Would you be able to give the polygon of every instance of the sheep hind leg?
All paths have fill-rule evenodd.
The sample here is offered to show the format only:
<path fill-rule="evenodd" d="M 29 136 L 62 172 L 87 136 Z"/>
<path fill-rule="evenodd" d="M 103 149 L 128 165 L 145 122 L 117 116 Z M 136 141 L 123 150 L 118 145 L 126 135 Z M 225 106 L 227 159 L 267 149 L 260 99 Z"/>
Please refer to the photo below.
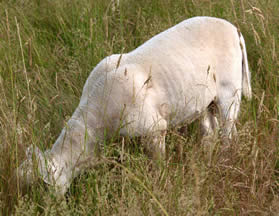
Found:
<path fill-rule="evenodd" d="M 209 110 L 207 110 L 202 117 L 200 125 L 200 128 L 202 137 L 209 136 L 213 136 L 214 134 L 217 130 L 219 126 L 219 124 L 216 115 Z"/>
<path fill-rule="evenodd" d="M 202 117 L 200 124 L 201 135 L 202 135 L 201 141 L 203 148 L 204 153 L 205 153 L 208 164 L 209 165 L 211 165 L 213 152 L 215 148 L 217 139 L 216 139 L 219 126 L 219 124 L 217 120 L 216 113 L 213 112 L 208 108 Z"/>
<path fill-rule="evenodd" d="M 241 95 L 241 91 L 235 90 L 237 91 L 233 92 L 232 97 L 227 99 L 228 98 L 224 98 L 220 97 L 218 103 L 218 107 L 220 111 L 220 119 L 222 130 L 222 140 L 225 144 L 229 144 L 232 139 L 237 133 L 236 125 L 235 124 L 237 119 L 240 106 Z"/>

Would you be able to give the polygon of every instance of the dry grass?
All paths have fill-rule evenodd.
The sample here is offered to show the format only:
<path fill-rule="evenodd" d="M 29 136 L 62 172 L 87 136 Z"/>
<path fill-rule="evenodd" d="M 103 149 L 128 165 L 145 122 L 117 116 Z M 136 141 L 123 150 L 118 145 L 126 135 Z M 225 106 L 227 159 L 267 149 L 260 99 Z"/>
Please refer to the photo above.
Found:
<path fill-rule="evenodd" d="M 269 0 L 242 0 L 238 1 L 216 0 L 146 0 L 136 1 L 120 0 L 119 8 L 112 10 L 111 0 L 81 0 L 76 2 L 68 0 L 29 0 L 25 1 L 0 1 L 0 143 L 0 207 L 2 215 L 69 215 L 252 215 L 279 215 L 278 161 L 279 83 L 279 55 L 278 51 L 279 37 L 279 2 Z M 227 19 L 239 27 L 246 40 L 249 62 L 252 73 L 253 101 L 243 101 L 237 126 L 239 133 L 229 148 L 225 149 L 218 139 L 200 140 L 197 122 L 188 127 L 187 136 L 182 136 L 177 129 L 170 129 L 167 137 L 168 159 L 165 165 L 155 168 L 151 161 L 147 158 L 136 140 L 125 139 L 124 141 L 108 143 L 104 157 L 98 165 L 76 178 L 69 191 L 66 199 L 60 201 L 55 195 L 52 189 L 39 182 L 32 186 L 23 197 L 13 175 L 15 169 L 23 159 L 25 149 L 30 145 L 36 145 L 43 149 L 50 148 L 60 132 L 65 122 L 77 106 L 83 85 L 89 73 L 98 62 L 107 55 L 132 50 L 150 37 L 184 19 L 199 15 L 215 16 Z M 214 144 L 209 155 L 206 141 Z"/>

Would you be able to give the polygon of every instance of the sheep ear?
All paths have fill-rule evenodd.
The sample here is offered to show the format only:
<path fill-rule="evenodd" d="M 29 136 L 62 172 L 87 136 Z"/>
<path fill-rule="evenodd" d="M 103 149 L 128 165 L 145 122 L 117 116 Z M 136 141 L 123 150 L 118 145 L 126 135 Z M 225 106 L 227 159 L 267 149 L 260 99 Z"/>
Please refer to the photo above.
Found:
<path fill-rule="evenodd" d="M 28 147 L 25 152 L 27 159 L 31 159 L 34 151 L 35 150 L 33 149 L 38 147 L 32 145 Z"/>
<path fill-rule="evenodd" d="M 51 172 L 50 167 L 52 167 L 52 162 L 50 158 L 49 151 L 47 151 L 43 153 L 37 146 L 33 145 L 31 145 L 31 146 L 27 148 L 26 153 L 27 159 L 31 160 L 31 162 L 34 158 L 37 162 L 39 174 L 46 184 L 51 184 L 52 180 L 52 179 L 49 178 L 52 176 L 50 172 Z"/>
<path fill-rule="evenodd" d="M 43 155 L 42 151 L 36 146 L 34 145 L 29 146 L 26 150 L 25 154 L 26 154 L 27 159 L 32 159 L 34 153 L 35 158 L 38 159 L 42 157 Z"/>
<path fill-rule="evenodd" d="M 51 179 L 54 177 L 52 171 L 53 173 L 53 169 L 52 169 L 54 166 L 48 151 L 44 152 L 44 153 L 42 152 L 37 148 L 35 152 L 36 156 L 38 159 L 38 166 L 40 173 L 41 176 L 45 183 L 52 185 L 53 185 L 54 181 L 54 179 Z"/>

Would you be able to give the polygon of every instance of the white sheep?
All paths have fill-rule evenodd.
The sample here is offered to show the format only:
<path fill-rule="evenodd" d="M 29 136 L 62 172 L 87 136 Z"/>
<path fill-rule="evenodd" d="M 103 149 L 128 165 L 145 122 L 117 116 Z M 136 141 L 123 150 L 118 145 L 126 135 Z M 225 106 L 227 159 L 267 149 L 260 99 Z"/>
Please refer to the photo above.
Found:
<path fill-rule="evenodd" d="M 51 149 L 43 153 L 39 149 L 30 147 L 27 151 L 27 158 L 19 168 L 20 177 L 30 184 L 33 180 L 32 167 L 34 155 L 38 164 L 39 172 L 44 181 L 54 186 L 60 194 L 64 194 L 74 177 L 87 167 L 85 162 L 90 156 L 93 160 L 96 151 L 104 140 L 104 132 L 107 138 L 118 132 L 122 135 L 129 136 L 145 136 L 150 137 L 150 142 L 146 142 L 146 148 L 154 160 L 163 158 L 165 153 L 165 137 L 168 126 L 175 125 L 185 122 L 190 122 L 203 115 L 202 127 L 205 132 L 215 131 L 216 119 L 212 113 L 207 111 L 210 104 L 214 103 L 218 108 L 220 115 L 220 126 L 225 136 L 229 138 L 236 132 L 235 123 L 239 110 L 242 92 L 248 99 L 252 97 L 246 49 L 243 37 L 236 27 L 223 19 L 208 17 L 195 17 L 184 21 L 155 36 L 136 49 L 128 53 L 112 55 L 102 60 L 93 70 L 85 83 L 79 105 Z"/>

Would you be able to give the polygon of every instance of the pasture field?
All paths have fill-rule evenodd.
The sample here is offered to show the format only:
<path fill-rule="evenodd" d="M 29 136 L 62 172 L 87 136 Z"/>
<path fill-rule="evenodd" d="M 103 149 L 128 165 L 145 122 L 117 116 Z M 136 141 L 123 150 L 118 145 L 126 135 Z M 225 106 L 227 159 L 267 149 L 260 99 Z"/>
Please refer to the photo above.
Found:
<path fill-rule="evenodd" d="M 119 0 L 119 5 L 114 5 L 112 0 L 0 0 L 0 215 L 238 215 L 279 215 L 279 60 L 279 0 Z M 23 193 L 19 189 L 17 179 L 14 175 L 15 170 L 24 159 L 26 147 L 34 144 L 43 150 L 50 148 L 55 141 L 64 125 L 78 104 L 82 89 L 87 77 L 96 64 L 105 57 L 113 53 L 122 53 L 132 50 L 154 35 L 187 18 L 200 15 L 213 16 L 226 19 L 239 27 L 246 41 L 250 69 L 252 73 L 253 100 L 249 101 L 243 100 L 237 126 L 238 136 L 233 139 L 230 147 L 224 152 L 219 138 L 206 140 L 213 143 L 211 150 L 200 138 L 198 121 L 189 125 L 186 135 L 182 136 L 179 128 L 173 128 L 168 131 L 167 140 L 168 158 L 163 166 L 156 168 L 144 153 L 137 139 L 121 138 L 105 142 L 104 154 L 99 163 L 75 179 L 64 200 L 56 197 L 52 187 L 47 187 L 39 181 Z"/>

